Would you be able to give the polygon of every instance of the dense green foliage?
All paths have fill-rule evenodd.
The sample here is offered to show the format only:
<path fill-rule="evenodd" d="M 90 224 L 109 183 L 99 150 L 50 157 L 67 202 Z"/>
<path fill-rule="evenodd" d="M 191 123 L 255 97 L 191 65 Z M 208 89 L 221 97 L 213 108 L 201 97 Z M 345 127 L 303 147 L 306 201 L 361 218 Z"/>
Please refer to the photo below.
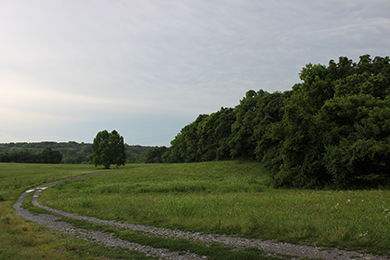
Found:
<path fill-rule="evenodd" d="M 370 188 L 390 185 L 390 57 L 376 57 L 372 60 L 369 55 L 360 56 L 358 64 L 345 57 L 340 57 L 338 63 L 331 60 L 328 66 L 308 64 L 302 70 L 300 74 L 301 83 L 295 84 L 291 91 L 270 93 L 262 90 L 256 91 L 250 90 L 234 109 L 224 108 L 210 115 L 201 115 L 192 123 L 184 127 L 171 143 L 171 147 L 149 152 L 147 162 L 194 162 L 236 158 L 255 159 L 265 162 L 271 173 L 275 186 L 308 188 L 321 187 L 348 188 Z"/>
<path fill-rule="evenodd" d="M 52 148 L 50 147 L 44 147 L 40 153 L 35 153 L 31 151 L 22 150 L 0 153 L 0 162 L 7 162 L 28 163 L 61 163 L 63 157 L 61 153 L 57 150 L 52 150 Z"/>
<path fill-rule="evenodd" d="M 94 139 L 92 146 L 93 151 L 90 157 L 91 161 L 95 164 L 95 166 L 99 165 L 103 165 L 107 169 L 109 169 L 111 165 L 116 165 L 117 167 L 121 165 L 125 165 L 126 159 L 125 147 L 124 143 L 124 139 L 115 129 L 110 133 L 106 130 L 102 130 L 104 131 L 99 132 Z"/>
<path fill-rule="evenodd" d="M 50 147 L 54 150 L 59 151 L 62 155 L 62 159 L 61 163 L 68 164 L 75 164 L 90 163 L 89 155 L 92 153 L 92 144 L 88 143 L 79 143 L 72 141 L 68 142 L 39 142 L 29 143 L 25 142 L 15 143 L 0 144 L 0 162 L 14 162 L 27 163 L 38 162 L 38 160 L 31 160 L 32 157 L 36 158 L 37 154 L 41 153 L 45 147 Z M 155 147 L 125 144 L 126 162 L 129 163 L 138 163 L 145 162 L 146 155 L 148 151 L 155 148 Z M 19 158 L 10 160 L 10 154 L 12 158 Z"/>

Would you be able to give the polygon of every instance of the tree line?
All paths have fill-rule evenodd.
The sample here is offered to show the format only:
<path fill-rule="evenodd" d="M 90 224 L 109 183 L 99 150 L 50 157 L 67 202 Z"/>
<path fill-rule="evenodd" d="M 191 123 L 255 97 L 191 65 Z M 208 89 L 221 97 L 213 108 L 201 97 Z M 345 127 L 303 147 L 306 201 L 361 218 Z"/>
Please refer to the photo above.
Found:
<path fill-rule="evenodd" d="M 308 64 L 302 69 L 299 75 L 302 82 L 294 85 L 290 91 L 269 93 L 263 90 L 256 91 L 250 90 L 235 108 L 222 108 L 218 111 L 209 115 L 199 115 L 195 121 L 181 129 L 180 133 L 171 142 L 171 147 L 159 147 L 148 152 L 145 162 L 194 162 L 233 159 L 253 159 L 264 162 L 270 171 L 275 187 L 319 188 L 327 187 L 334 188 L 373 188 L 383 186 L 390 187 L 390 68 L 389 57 L 376 57 L 372 60 L 370 55 L 363 55 L 357 63 L 345 57 L 340 57 L 337 63 L 332 59 L 327 66 Z"/>
<path fill-rule="evenodd" d="M 0 162 L 36 163 L 43 162 L 39 158 L 39 156 L 45 148 L 50 148 L 54 151 L 58 151 L 62 156 L 62 160 L 55 162 L 57 163 L 72 164 L 81 164 L 92 163 L 90 156 L 93 151 L 91 143 L 80 143 L 72 141 L 67 142 L 37 142 L 29 143 L 25 142 L 13 143 L 4 143 L 0 144 Z M 154 147 L 135 145 L 131 145 L 125 144 L 126 163 L 145 163 L 147 151 L 156 148 Z"/>
<path fill-rule="evenodd" d="M 28 163 L 61 163 L 63 157 L 61 153 L 57 150 L 52 150 L 52 148 L 50 147 L 44 147 L 41 152 L 37 153 L 31 152 L 33 151 L 23 150 L 15 150 L 8 152 L 0 153 L 0 162 L 5 162 Z"/>

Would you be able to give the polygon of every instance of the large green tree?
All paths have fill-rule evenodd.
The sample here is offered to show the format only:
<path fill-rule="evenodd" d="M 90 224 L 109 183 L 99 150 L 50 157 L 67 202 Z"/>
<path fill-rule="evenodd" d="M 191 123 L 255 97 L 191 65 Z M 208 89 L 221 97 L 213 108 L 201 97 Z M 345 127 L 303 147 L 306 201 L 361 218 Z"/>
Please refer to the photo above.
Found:
<path fill-rule="evenodd" d="M 372 60 L 370 55 L 363 55 L 357 63 L 345 57 L 340 57 L 338 62 L 331 60 L 328 66 L 308 64 L 300 72 L 301 83 L 295 84 L 291 91 L 270 93 L 262 90 L 256 91 L 250 90 L 234 109 L 224 108 L 210 115 L 201 115 L 192 123 L 183 128 L 163 154 L 159 150 L 155 152 L 164 162 L 190 162 L 216 160 L 232 158 L 255 159 L 264 162 L 270 171 L 273 183 L 276 187 L 320 188 L 327 187 L 346 189 L 355 188 L 390 187 L 390 57 L 376 57 Z"/>
<path fill-rule="evenodd" d="M 235 116 L 235 120 L 231 127 L 231 135 L 229 139 L 230 154 L 232 158 L 252 158 L 254 154 L 254 150 L 256 146 L 256 141 L 253 136 L 254 126 L 255 113 L 256 109 L 256 104 L 259 98 L 259 93 L 253 90 L 249 90 L 244 98 L 240 100 L 240 104 L 235 108 L 234 112 Z"/>
<path fill-rule="evenodd" d="M 228 139 L 231 134 L 231 126 L 234 122 L 235 118 L 232 108 L 221 108 L 221 110 L 211 114 L 210 116 L 204 118 L 198 125 L 197 133 L 199 137 L 198 146 L 198 151 L 201 155 L 201 161 L 210 161 L 215 160 L 230 159 L 230 149 L 228 145 Z"/>
<path fill-rule="evenodd" d="M 125 165 L 126 159 L 125 147 L 124 143 L 124 139 L 115 129 L 110 133 L 106 130 L 105 130 L 98 133 L 94 139 L 92 146 L 93 152 L 90 156 L 91 161 L 95 164 L 95 166 L 99 165 L 103 165 L 107 169 L 109 169 L 111 165 L 116 165 L 117 167 L 121 165 Z"/>
<path fill-rule="evenodd" d="M 295 85 L 289 99 L 285 101 L 279 152 L 280 159 L 274 166 L 273 176 L 276 186 L 287 186 L 312 188 L 333 185 L 338 188 L 352 188 L 375 187 L 379 185 L 389 185 L 389 163 L 390 145 L 389 141 L 390 125 L 389 95 L 390 91 L 389 57 L 383 58 L 377 57 L 373 60 L 367 55 L 362 55 L 358 63 L 354 63 L 346 57 L 340 57 L 339 62 L 330 61 L 328 66 L 308 64 L 301 72 L 300 77 L 303 82 Z"/>
<path fill-rule="evenodd" d="M 256 142 L 256 147 L 254 153 L 256 156 L 257 160 L 265 162 L 270 169 L 277 167 L 273 170 L 277 170 L 282 159 L 280 151 L 281 145 L 281 140 L 283 140 L 283 128 L 282 121 L 284 113 L 284 103 L 290 96 L 292 92 L 290 91 L 269 93 L 260 89 L 259 94 L 259 98 L 256 105 L 254 123 L 254 130 L 253 135 Z"/>

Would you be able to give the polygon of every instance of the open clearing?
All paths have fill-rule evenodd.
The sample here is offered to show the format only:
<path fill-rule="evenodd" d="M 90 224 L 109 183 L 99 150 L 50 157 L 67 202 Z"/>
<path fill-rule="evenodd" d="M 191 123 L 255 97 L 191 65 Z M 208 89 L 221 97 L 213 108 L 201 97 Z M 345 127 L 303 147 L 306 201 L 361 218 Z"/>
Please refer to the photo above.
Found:
<path fill-rule="evenodd" d="M 262 241 L 253 238 L 271 239 L 299 244 L 329 246 L 333 245 L 354 250 L 364 249 L 370 252 L 388 255 L 389 237 L 388 226 L 389 191 L 346 191 L 342 192 L 326 191 L 274 190 L 268 187 L 269 181 L 259 163 L 215 162 L 212 163 L 159 165 L 133 165 L 101 175 L 70 181 L 61 182 L 45 190 L 40 197 L 41 204 L 71 212 L 106 220 L 119 220 L 124 222 L 159 227 L 164 229 L 152 228 L 154 230 L 163 230 L 165 243 L 173 238 L 165 228 L 180 229 L 176 233 L 188 238 L 195 230 L 197 239 L 204 248 L 209 243 L 229 244 L 229 237 L 217 235 L 202 235 L 198 232 L 231 235 L 243 245 Z M 106 226 L 107 222 L 99 220 L 92 225 L 83 227 L 89 230 L 99 230 L 112 233 L 119 237 L 126 237 L 126 233 L 117 226 L 111 229 Z M 265 254 L 260 251 L 251 252 L 240 250 L 247 259 L 264 259 Z M 130 240 L 138 240 L 148 232 L 144 230 L 137 230 L 137 239 L 133 232 Z M 303 253 L 305 248 L 300 245 L 295 247 Z M 272 252 L 263 245 L 257 248 Z M 185 250 L 180 250 L 180 256 L 185 257 Z M 276 245 L 282 247 L 278 243 L 262 242 Z M 71 223 L 80 227 L 82 223 Z M 291 244 L 284 244 L 285 249 Z M 203 252 L 198 248 L 193 251 Z M 157 237 L 162 235 L 152 233 Z M 156 243 L 149 240 L 149 244 Z M 290 251 L 294 255 L 300 255 Z M 234 259 L 245 259 L 241 257 Z M 335 250 L 325 250 L 331 252 Z"/>

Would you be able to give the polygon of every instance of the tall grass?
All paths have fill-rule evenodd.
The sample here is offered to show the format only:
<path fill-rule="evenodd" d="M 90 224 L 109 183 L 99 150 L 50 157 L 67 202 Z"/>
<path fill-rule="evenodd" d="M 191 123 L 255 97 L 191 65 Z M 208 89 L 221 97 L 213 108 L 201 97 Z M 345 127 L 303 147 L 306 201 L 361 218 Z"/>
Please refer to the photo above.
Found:
<path fill-rule="evenodd" d="M 216 162 L 185 164 L 132 165 L 125 169 L 99 176 L 56 185 L 42 193 L 40 202 L 46 205 L 77 213 L 143 224 L 198 231 L 223 233 L 302 243 L 342 247 L 352 249 L 363 249 L 390 252 L 390 192 L 378 190 L 346 191 L 282 190 L 275 190 L 269 187 L 270 179 L 260 163 L 250 162 L 239 164 L 233 161 L 227 162 Z"/>
<path fill-rule="evenodd" d="M 26 190 L 41 184 L 75 176 L 96 172 L 99 172 L 92 165 L 76 165 L 54 164 L 29 164 L 7 163 L 0 163 L 0 191 L 1 201 L 11 200 L 15 200 Z"/>
<path fill-rule="evenodd" d="M 14 260 L 27 259 L 31 260 L 38 259 L 99 259 L 103 256 L 115 258 L 117 257 L 126 258 L 130 256 L 135 259 L 146 259 L 146 256 L 131 252 L 126 252 L 123 250 L 106 248 L 100 245 L 88 243 L 81 239 L 72 238 L 25 220 L 14 213 L 12 206 L 20 195 L 26 190 L 44 183 L 75 176 L 102 171 L 91 165 L 62 165 L 32 164 L 0 163 L 0 259 Z"/>

